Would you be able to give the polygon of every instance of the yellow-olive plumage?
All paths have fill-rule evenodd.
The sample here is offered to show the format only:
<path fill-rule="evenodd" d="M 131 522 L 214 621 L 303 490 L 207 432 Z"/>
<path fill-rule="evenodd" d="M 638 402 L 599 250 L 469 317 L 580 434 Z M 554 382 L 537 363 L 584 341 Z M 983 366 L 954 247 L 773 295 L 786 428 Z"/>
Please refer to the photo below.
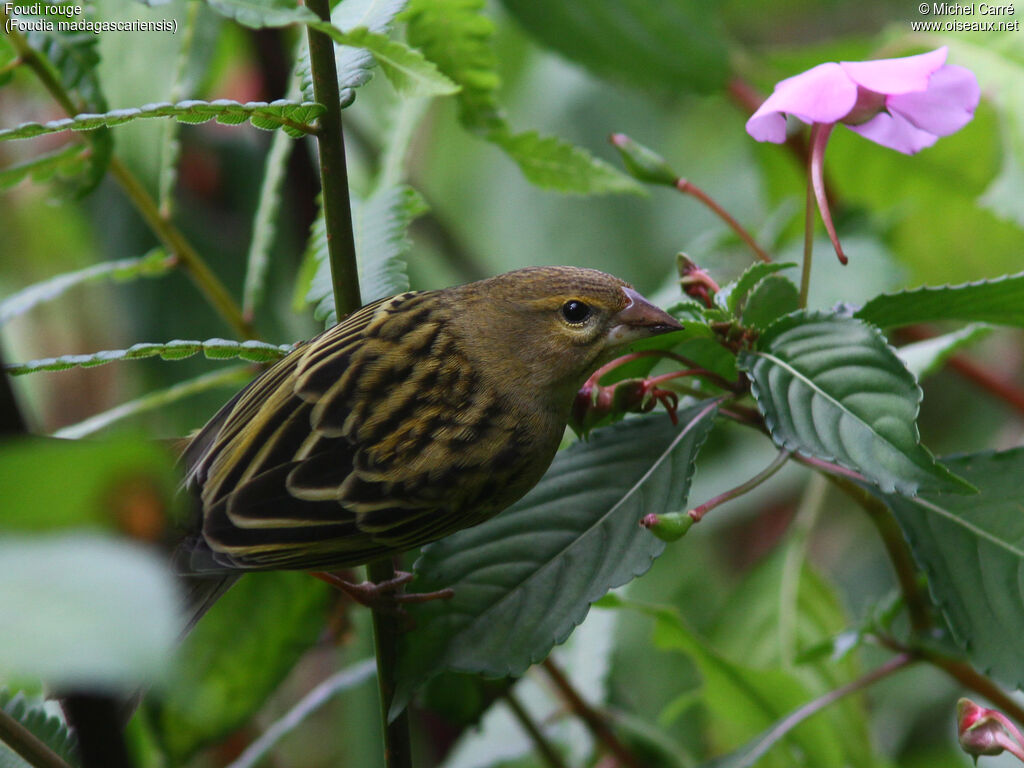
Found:
<path fill-rule="evenodd" d="M 490 517 L 519 499 L 540 479 L 554 457 L 577 389 L 591 372 L 625 343 L 681 327 L 617 278 L 595 270 L 567 267 L 527 268 L 466 285 L 435 291 L 406 293 L 368 305 L 289 354 L 242 390 L 191 441 L 185 453 L 189 484 L 200 497 L 201 526 L 187 546 L 187 567 L 198 572 L 264 569 L 326 569 L 358 564 L 424 544 Z"/>

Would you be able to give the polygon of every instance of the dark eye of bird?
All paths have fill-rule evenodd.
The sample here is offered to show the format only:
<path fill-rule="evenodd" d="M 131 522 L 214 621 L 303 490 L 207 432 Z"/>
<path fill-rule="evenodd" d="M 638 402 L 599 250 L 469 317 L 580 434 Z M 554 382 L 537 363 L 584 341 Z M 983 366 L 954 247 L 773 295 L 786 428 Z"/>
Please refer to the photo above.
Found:
<path fill-rule="evenodd" d="M 591 312 L 590 306 L 581 301 L 575 300 L 571 300 L 563 304 L 561 308 L 562 315 L 568 322 L 576 324 L 584 322 L 590 316 Z"/>

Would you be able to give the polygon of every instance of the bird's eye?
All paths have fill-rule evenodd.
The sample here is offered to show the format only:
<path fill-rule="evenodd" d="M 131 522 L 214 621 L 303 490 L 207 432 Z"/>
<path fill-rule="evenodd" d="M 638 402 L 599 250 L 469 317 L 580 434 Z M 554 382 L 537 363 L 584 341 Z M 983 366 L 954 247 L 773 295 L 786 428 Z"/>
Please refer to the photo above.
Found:
<path fill-rule="evenodd" d="M 583 302 L 578 300 L 571 300 L 564 303 L 561 308 L 561 312 L 566 321 L 575 324 L 583 323 L 591 314 L 591 310 L 590 306 Z"/>

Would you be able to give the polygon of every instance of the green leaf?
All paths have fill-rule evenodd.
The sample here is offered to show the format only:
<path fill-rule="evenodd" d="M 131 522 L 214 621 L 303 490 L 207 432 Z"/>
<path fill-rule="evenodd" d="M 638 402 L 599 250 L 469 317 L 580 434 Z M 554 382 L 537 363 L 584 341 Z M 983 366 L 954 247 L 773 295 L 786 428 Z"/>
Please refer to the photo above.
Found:
<path fill-rule="evenodd" d="M 344 33 L 331 24 L 322 22 L 310 25 L 330 35 L 339 44 L 369 50 L 398 92 L 409 97 L 425 97 L 454 94 L 460 87 L 438 71 L 434 63 L 425 59 L 420 52 L 383 34 L 372 32 L 363 26 Z"/>
<path fill-rule="evenodd" d="M 179 629 L 178 596 L 164 557 L 138 545 L 82 533 L 43 537 L 8 535 L 0 536 L 0 559 L 5 564 L 0 574 L 0 613 L 4 618 L 4 630 L 0 635 L 0 676 L 37 677 L 56 687 L 108 690 L 112 687 L 129 690 L 139 685 L 156 682 L 164 675 Z M 56 467 L 45 467 L 51 486 L 55 476 L 64 479 L 78 468 L 68 467 L 59 475 Z"/>
<path fill-rule="evenodd" d="M 314 22 L 319 19 L 313 12 L 300 5 L 294 0 L 206 0 L 207 4 L 218 13 L 250 28 L 278 27 L 298 23 Z"/>
<path fill-rule="evenodd" d="M 912 548 L 914 556 L 927 575 L 931 595 L 944 614 L 956 640 L 977 668 L 1017 688 L 1024 688 L 1024 658 L 1015 639 L 1024 636 L 1024 586 L 1019 575 L 1024 571 L 1024 514 L 1020 479 L 1024 474 L 1024 447 L 1007 451 L 969 455 L 943 460 L 950 471 L 967 479 L 981 490 L 978 495 L 970 498 L 929 493 L 913 500 L 891 495 L 883 497 L 898 520 Z"/>
<path fill-rule="evenodd" d="M 516 163 L 530 182 L 538 186 L 576 194 L 643 193 L 643 188 L 635 181 L 583 149 L 565 142 L 555 136 L 544 136 L 534 131 L 512 134 L 505 129 L 489 133 L 487 138 L 502 148 Z"/>
<path fill-rule="evenodd" d="M 860 667 L 851 656 L 839 661 L 823 656 L 811 662 L 797 663 L 806 652 L 848 628 L 849 623 L 835 590 L 806 563 L 792 574 L 787 572 L 792 547 L 802 545 L 791 542 L 788 547 L 777 547 L 754 566 L 741 580 L 722 609 L 708 639 L 711 646 L 731 661 L 749 668 L 786 668 L 815 696 L 821 696 L 859 677 Z M 832 705 L 820 715 L 833 731 L 835 744 L 841 754 L 840 766 L 874 767 L 876 762 L 872 753 L 867 716 L 862 701 L 852 698 Z M 788 586 L 792 591 L 792 606 L 785 599 Z M 793 575 L 793 585 L 786 584 Z"/>
<path fill-rule="evenodd" d="M 68 355 L 6 365 L 5 370 L 13 376 L 42 371 L 58 371 L 76 367 L 94 367 L 115 361 L 140 359 L 158 356 L 166 360 L 178 360 L 191 357 L 201 352 L 209 359 L 227 359 L 238 358 L 252 362 L 267 362 L 276 361 L 292 351 L 293 345 L 275 345 L 253 340 L 242 342 L 219 339 L 210 339 L 205 341 L 175 340 L 164 343 L 138 343 L 127 349 L 102 351 L 90 354 Z"/>
<path fill-rule="evenodd" d="M 787 714 L 812 698 L 812 694 L 793 674 L 779 669 L 761 669 L 730 662 L 686 626 L 677 611 L 670 608 L 634 603 L 610 594 L 602 603 L 604 607 L 619 607 L 637 611 L 655 618 L 654 644 L 658 649 L 683 653 L 694 662 L 703 680 L 702 700 L 709 711 L 709 724 L 716 744 L 727 749 L 738 747 Z M 845 766 L 831 723 L 818 717 L 804 723 L 775 744 L 771 753 L 776 759 L 771 765 Z"/>
<path fill-rule="evenodd" d="M 896 350 L 897 354 L 909 370 L 919 381 L 939 370 L 952 355 L 961 349 L 987 336 L 993 330 L 988 325 L 972 324 L 960 330 L 915 343 L 908 344 Z"/>
<path fill-rule="evenodd" d="M 405 15 L 410 43 L 421 50 L 449 78 L 461 87 L 458 95 L 461 123 L 501 148 L 515 161 L 530 182 L 539 186 L 576 194 L 642 193 L 643 188 L 632 179 L 585 151 L 552 136 L 543 136 L 534 131 L 514 133 L 507 124 L 496 97 L 500 83 L 495 55 L 492 48 L 494 23 L 483 14 L 484 0 L 412 0 Z"/>
<path fill-rule="evenodd" d="M 334 6 L 331 17 L 334 32 L 364 28 L 371 33 L 385 35 L 390 29 L 394 18 L 406 6 L 406 0 L 346 0 Z M 343 108 L 352 103 L 355 97 L 354 90 L 370 80 L 376 60 L 366 48 L 343 45 L 335 45 L 335 54 L 341 102 Z M 299 58 L 298 69 L 303 94 L 311 101 L 313 92 L 308 53 L 308 46 L 304 46 Z"/>
<path fill-rule="evenodd" d="M 786 277 L 776 275 L 764 278 L 750 292 L 742 312 L 742 321 L 743 325 L 761 330 L 765 329 L 782 316 L 796 311 L 799 307 L 799 293 L 795 284 Z"/>
<path fill-rule="evenodd" d="M 162 117 L 173 117 L 182 122 L 196 124 L 215 120 L 219 123 L 233 125 L 250 121 L 254 127 L 269 130 L 281 128 L 295 139 L 312 132 L 312 122 L 324 112 L 323 106 L 313 102 L 292 102 L 285 100 L 243 103 L 222 99 L 210 102 L 191 100 L 175 104 L 165 103 L 148 104 L 142 107 L 115 110 L 100 114 L 80 114 L 73 117 L 42 123 L 29 122 L 11 129 L 0 130 L 0 140 L 21 139 L 69 130 L 84 131 L 121 125 L 139 119 Z"/>
<path fill-rule="evenodd" d="M 486 0 L 410 0 L 407 10 L 403 16 L 407 22 L 408 38 L 411 45 L 423 51 L 427 58 L 435 63 L 442 72 L 461 87 L 458 96 L 460 119 L 467 128 L 484 132 L 505 128 L 505 123 L 496 95 L 501 83 L 497 68 L 497 58 L 491 46 L 495 28 L 493 21 L 482 13 Z"/>
<path fill-rule="evenodd" d="M 0 708 L 23 726 L 66 762 L 74 767 L 80 764 L 77 755 L 77 740 L 74 734 L 61 718 L 47 711 L 45 704 L 42 700 L 30 700 L 22 691 L 12 695 L 5 688 L 0 688 Z M 0 765 L 4 768 L 31 768 L 30 764 L 26 762 L 9 747 L 0 742 Z"/>
<path fill-rule="evenodd" d="M 557 3 L 538 3 L 533 0 L 502 0 L 502 4 L 521 25 L 539 41 L 569 59 L 583 65 L 599 76 L 660 94 L 689 90 L 706 93 L 723 89 L 729 72 L 727 39 L 720 22 L 716 5 L 695 0 L 663 0 L 653 3 L 642 0 L 562 0 Z"/>
<path fill-rule="evenodd" d="M 183 643 L 166 686 L 144 701 L 158 737 L 174 765 L 183 765 L 199 748 L 219 740 L 248 721 L 294 666 L 301 655 L 314 645 L 326 619 L 328 588 L 305 573 L 297 572 L 248 573 L 213 606 Z"/>
<path fill-rule="evenodd" d="M 28 178 L 38 182 L 48 180 L 56 175 L 60 177 L 70 177 L 81 173 L 86 166 L 87 147 L 77 142 L 65 146 L 57 150 L 37 156 L 23 163 L 0 170 L 0 189 L 7 189 Z"/>
<path fill-rule="evenodd" d="M 576 443 L 558 455 L 542 480 L 528 495 L 493 520 L 457 533 L 425 548 L 415 566 L 417 592 L 453 587 L 454 598 L 409 607 L 417 627 L 401 638 L 396 692 L 390 713 L 400 712 L 418 685 L 445 669 L 495 676 L 519 675 L 564 640 L 584 618 L 591 604 L 609 590 L 646 571 L 665 545 L 637 524 L 644 515 L 684 509 L 695 457 L 712 426 L 717 403 L 701 403 L 679 413 L 683 429 L 675 429 L 664 415 L 629 420 L 595 433 L 589 441 Z"/>
<path fill-rule="evenodd" d="M 365 202 L 353 198 L 353 222 L 361 293 L 364 304 L 409 290 L 409 283 L 405 260 L 411 246 L 407 234 L 409 226 L 414 219 L 426 211 L 425 203 L 415 190 L 406 186 L 377 189 Z M 328 326 L 337 322 L 322 206 L 312 228 L 306 258 L 315 260 L 317 265 L 306 300 L 315 305 L 314 315 Z"/>
<path fill-rule="evenodd" d="M 103 112 L 106 108 L 106 101 L 102 93 L 97 75 L 97 67 L 100 59 L 97 51 L 99 36 L 88 32 L 66 32 L 56 30 L 44 32 L 30 32 L 27 36 L 28 44 L 40 53 L 56 72 L 60 83 L 64 89 L 76 92 L 86 108 Z"/>
<path fill-rule="evenodd" d="M 882 328 L 945 320 L 955 320 L 1024 327 L 1024 272 L 1005 277 L 954 286 L 926 287 L 876 297 L 855 313 L 856 317 Z"/>
<path fill-rule="evenodd" d="M 19 66 L 13 64 L 18 58 L 17 53 L 11 44 L 7 35 L 0 37 L 0 86 L 8 84 L 12 78 L 14 73 L 14 69 L 8 67 L 14 67 Z"/>
<path fill-rule="evenodd" d="M 175 61 L 173 78 L 166 93 L 169 101 L 178 101 L 190 94 L 193 88 L 198 86 L 195 62 L 201 60 L 196 56 L 197 50 L 202 48 L 202 42 L 197 42 L 197 28 L 199 24 L 201 5 L 198 1 L 188 4 L 181 26 L 181 40 Z M 162 216 L 167 219 L 173 219 L 175 203 L 175 193 L 181 156 L 180 125 L 175 121 L 165 121 L 161 127 L 159 142 L 159 166 L 157 174 L 157 204 Z M 297 85 L 294 93 L 288 95 L 298 97 Z M 274 140 L 278 140 L 279 133 Z"/>
<path fill-rule="evenodd" d="M 760 337 L 756 349 L 740 352 L 739 365 L 751 378 L 753 394 L 777 445 L 857 471 L 885 491 L 913 495 L 921 491 L 970 492 L 971 486 L 942 467 L 920 443 L 916 420 L 922 396 L 919 386 L 878 331 L 855 319 L 802 311 L 779 319 Z"/>
<path fill-rule="evenodd" d="M 107 102 L 100 85 L 98 74 L 98 36 L 88 31 L 70 32 L 56 30 L 41 32 L 32 32 L 27 35 L 28 44 L 37 50 L 54 70 L 61 85 L 71 96 L 80 110 L 91 113 L 101 113 L 107 111 Z M 88 136 L 90 151 L 85 156 L 85 164 L 82 175 L 68 188 L 71 195 L 77 198 L 83 197 L 97 187 L 104 177 L 113 153 L 113 137 L 104 129 L 98 129 Z M 93 16 L 87 5 L 86 17 Z"/>
<path fill-rule="evenodd" d="M 741 314 L 743 307 L 750 291 L 766 277 L 781 270 L 796 266 L 793 262 L 779 263 L 771 263 L 757 262 L 748 267 L 738 279 L 725 285 L 715 294 L 714 299 L 716 305 L 727 310 L 738 318 Z"/>
<path fill-rule="evenodd" d="M 220 387 L 231 387 L 235 389 L 252 377 L 252 367 L 248 365 L 240 365 L 221 370 L 216 370 L 200 376 L 145 395 L 53 432 L 54 437 L 66 439 L 78 439 L 101 431 L 132 416 L 162 408 L 167 405 L 201 392 Z"/>
<path fill-rule="evenodd" d="M 0 304 L 0 326 L 17 316 L 23 314 L 39 304 L 57 298 L 74 286 L 106 278 L 122 281 L 142 277 L 156 277 L 167 273 L 173 266 L 162 249 L 157 249 L 143 257 L 123 259 L 101 263 L 76 271 L 59 275 L 50 279 L 27 287 L 5 298 Z"/>
<path fill-rule="evenodd" d="M 136 500 L 159 518 L 175 516 L 174 507 L 185 501 L 176 493 L 180 480 L 173 468 L 173 457 L 163 447 L 152 441 L 125 439 L 86 442 L 33 437 L 0 443 L 0 485 L 4 490 L 0 504 L 0 531 L 48 531 L 69 527 L 113 528 L 125 522 L 124 515 L 131 515 L 129 502 L 119 503 L 121 499 Z"/>

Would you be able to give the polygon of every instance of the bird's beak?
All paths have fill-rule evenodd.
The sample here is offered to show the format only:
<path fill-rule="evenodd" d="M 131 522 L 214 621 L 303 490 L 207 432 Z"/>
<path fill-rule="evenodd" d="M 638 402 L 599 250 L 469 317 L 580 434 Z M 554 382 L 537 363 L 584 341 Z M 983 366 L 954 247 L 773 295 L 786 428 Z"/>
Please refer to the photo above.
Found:
<path fill-rule="evenodd" d="M 652 336 L 683 329 L 683 327 L 675 318 L 652 304 L 630 287 L 621 288 L 627 300 L 627 305 L 612 317 L 612 326 L 608 336 L 609 345 L 621 345 Z"/>

